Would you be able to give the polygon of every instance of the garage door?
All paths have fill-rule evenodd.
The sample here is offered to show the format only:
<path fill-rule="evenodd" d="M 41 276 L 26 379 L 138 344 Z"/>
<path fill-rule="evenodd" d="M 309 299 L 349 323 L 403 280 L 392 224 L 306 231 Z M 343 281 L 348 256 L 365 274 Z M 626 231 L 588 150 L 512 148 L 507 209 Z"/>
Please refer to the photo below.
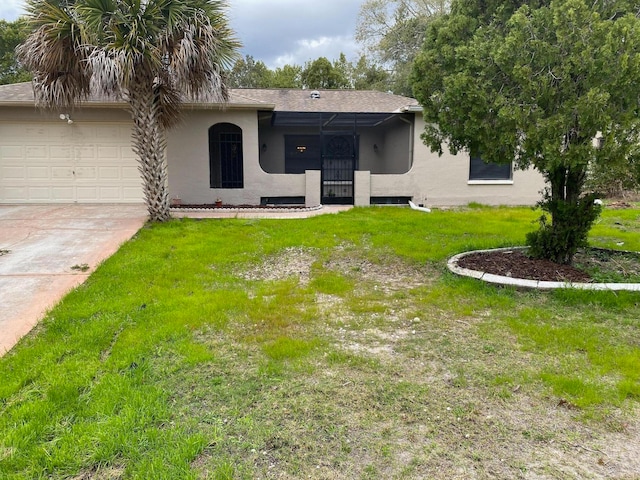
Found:
<path fill-rule="evenodd" d="M 142 202 L 143 196 L 136 158 L 131 149 L 131 124 L 74 123 L 32 123 L 0 124 L 0 203 L 135 203 Z"/>

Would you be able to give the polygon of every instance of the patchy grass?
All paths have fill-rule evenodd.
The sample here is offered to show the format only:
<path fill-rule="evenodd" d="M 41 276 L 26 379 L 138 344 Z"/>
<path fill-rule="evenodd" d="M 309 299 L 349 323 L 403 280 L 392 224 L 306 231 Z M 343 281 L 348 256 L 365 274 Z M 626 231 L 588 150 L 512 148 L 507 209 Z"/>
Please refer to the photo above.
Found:
<path fill-rule="evenodd" d="M 640 294 L 627 292 L 527 291 L 499 288 L 449 274 L 444 265 L 448 256 L 465 250 L 523 244 L 525 233 L 535 227 L 537 213 L 529 209 L 474 207 L 424 214 L 401 208 L 371 208 L 302 220 L 178 220 L 145 228 L 48 314 L 38 328 L 0 361 L 0 468 L 3 478 L 103 479 L 136 478 L 170 479 L 339 478 L 639 478 L 640 423 L 636 416 L 640 394 Z M 594 245 L 640 251 L 639 210 L 606 211 L 592 232 Z"/>

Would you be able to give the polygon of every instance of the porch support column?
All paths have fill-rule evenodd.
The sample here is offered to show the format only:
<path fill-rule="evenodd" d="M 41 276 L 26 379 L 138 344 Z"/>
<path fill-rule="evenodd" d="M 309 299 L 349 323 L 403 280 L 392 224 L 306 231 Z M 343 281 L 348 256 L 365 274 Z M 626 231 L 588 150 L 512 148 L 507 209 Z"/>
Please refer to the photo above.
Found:
<path fill-rule="evenodd" d="M 354 206 L 370 206 L 371 188 L 371 176 L 370 171 L 354 171 Z"/>
<path fill-rule="evenodd" d="M 305 190 L 305 207 L 313 207 L 317 206 L 321 204 L 321 171 L 317 170 L 305 170 L 305 181 L 306 185 Z"/>

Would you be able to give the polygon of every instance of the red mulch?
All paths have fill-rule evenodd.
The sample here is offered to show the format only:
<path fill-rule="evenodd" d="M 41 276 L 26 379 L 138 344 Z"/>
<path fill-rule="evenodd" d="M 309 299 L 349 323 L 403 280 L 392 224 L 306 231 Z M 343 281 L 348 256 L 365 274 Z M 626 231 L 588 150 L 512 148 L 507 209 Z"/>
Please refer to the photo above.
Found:
<path fill-rule="evenodd" d="M 591 276 L 569 265 L 558 264 L 547 260 L 531 259 L 521 250 L 507 250 L 505 251 L 475 252 L 460 259 L 457 264 L 463 268 L 509 277 L 542 281 L 587 282 L 591 281 Z"/>

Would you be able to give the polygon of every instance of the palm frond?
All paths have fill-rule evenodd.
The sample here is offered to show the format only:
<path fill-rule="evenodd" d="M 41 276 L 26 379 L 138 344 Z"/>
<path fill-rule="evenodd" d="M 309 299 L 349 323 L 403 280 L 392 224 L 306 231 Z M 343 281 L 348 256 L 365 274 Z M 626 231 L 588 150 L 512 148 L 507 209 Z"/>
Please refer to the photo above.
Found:
<path fill-rule="evenodd" d="M 34 84 L 36 104 L 40 106 L 71 106 L 90 95 L 90 74 L 85 67 L 85 57 L 83 53 L 81 32 L 77 21 L 68 8 L 52 2 L 37 0 L 30 3 L 28 8 L 39 8 L 38 13 L 30 18 L 30 24 L 34 29 L 22 45 L 16 49 L 18 59 L 25 67 L 34 73 Z"/>

